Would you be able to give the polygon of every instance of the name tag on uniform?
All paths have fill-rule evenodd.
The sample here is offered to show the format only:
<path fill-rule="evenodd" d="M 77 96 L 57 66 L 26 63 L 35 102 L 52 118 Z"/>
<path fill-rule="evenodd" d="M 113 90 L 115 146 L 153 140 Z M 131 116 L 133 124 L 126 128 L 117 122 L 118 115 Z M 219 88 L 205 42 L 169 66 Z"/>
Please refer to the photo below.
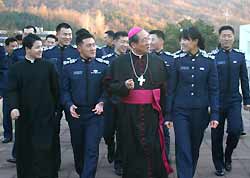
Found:
<path fill-rule="evenodd" d="M 188 66 L 181 66 L 180 69 L 183 70 L 189 70 L 191 68 Z"/>
<path fill-rule="evenodd" d="M 83 74 L 83 71 L 75 71 L 74 70 L 73 75 L 79 75 Z"/>
<path fill-rule="evenodd" d="M 217 61 L 218 66 L 219 65 L 227 63 L 224 61 Z"/>
<path fill-rule="evenodd" d="M 204 67 L 200 67 L 200 70 L 203 71 L 206 69 Z"/>
<path fill-rule="evenodd" d="M 234 64 L 238 63 L 236 62 L 238 61 L 233 61 Z"/>
<path fill-rule="evenodd" d="M 165 62 L 165 66 L 169 67 L 170 66 L 166 60 Z"/>
<path fill-rule="evenodd" d="M 91 74 L 101 74 L 101 72 L 97 70 L 93 70 L 92 72 L 91 70 Z"/>

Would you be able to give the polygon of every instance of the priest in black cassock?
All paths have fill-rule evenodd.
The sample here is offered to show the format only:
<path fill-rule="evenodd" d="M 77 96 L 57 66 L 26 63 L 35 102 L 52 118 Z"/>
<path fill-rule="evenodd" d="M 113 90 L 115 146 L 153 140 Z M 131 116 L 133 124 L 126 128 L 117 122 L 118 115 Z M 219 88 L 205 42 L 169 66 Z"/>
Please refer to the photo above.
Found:
<path fill-rule="evenodd" d="M 166 88 L 167 74 L 164 62 L 155 55 L 149 53 L 149 46 L 150 42 L 149 37 L 149 33 L 139 27 L 134 27 L 128 32 L 129 44 L 131 48 L 131 52 L 125 55 L 118 57 L 111 65 L 107 72 L 104 80 L 104 84 L 109 94 L 120 97 L 121 102 L 118 105 L 119 121 L 121 125 L 121 136 L 123 152 L 123 156 L 122 160 L 123 166 L 123 178 L 167 178 L 172 169 L 169 165 L 166 156 L 163 131 L 164 122 L 163 117 L 168 111 L 168 107 L 166 107 Z"/>
<path fill-rule="evenodd" d="M 59 91 L 57 76 L 56 72 L 52 64 L 41 59 L 42 53 L 42 42 L 40 38 L 33 34 L 28 34 L 23 40 L 23 45 L 26 51 L 25 60 L 15 64 L 10 68 L 7 95 L 10 107 L 11 118 L 16 121 L 15 134 L 16 142 L 17 178 L 57 178 L 57 172 L 54 161 L 55 149 L 55 110 L 58 99 L 58 89 Z"/>

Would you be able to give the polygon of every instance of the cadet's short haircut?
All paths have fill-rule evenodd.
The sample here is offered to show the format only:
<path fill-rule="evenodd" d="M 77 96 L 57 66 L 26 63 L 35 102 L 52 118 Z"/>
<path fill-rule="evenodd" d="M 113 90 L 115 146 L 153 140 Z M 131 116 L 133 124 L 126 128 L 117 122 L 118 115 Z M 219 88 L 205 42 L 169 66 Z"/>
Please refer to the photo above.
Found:
<path fill-rule="evenodd" d="M 11 43 L 13 42 L 17 42 L 17 39 L 13 37 L 10 37 L 6 39 L 5 42 L 5 46 L 7 46 Z"/>
<path fill-rule="evenodd" d="M 27 47 L 27 48 L 31 49 L 33 45 L 35 42 L 36 41 L 42 41 L 40 37 L 34 34 L 29 34 L 25 37 L 24 38 L 22 43 L 23 45 L 23 47 Z"/>
<path fill-rule="evenodd" d="M 110 30 L 108 31 L 106 31 L 105 34 L 107 34 L 110 38 L 114 38 L 114 33 L 115 35 L 114 31 Z"/>
<path fill-rule="evenodd" d="M 69 29 L 69 27 L 72 31 L 72 27 L 67 23 L 63 22 L 63 23 L 58 24 L 56 28 L 56 32 L 59 32 L 62 28 Z"/>
<path fill-rule="evenodd" d="M 22 41 L 22 34 L 18 34 L 14 37 L 19 41 Z"/>
<path fill-rule="evenodd" d="M 116 40 L 120 39 L 120 37 L 128 37 L 128 33 L 124 31 L 119 31 L 115 33 L 113 39 Z"/>
<path fill-rule="evenodd" d="M 154 34 L 159 38 L 161 38 L 164 42 L 165 40 L 165 36 L 163 32 L 164 31 L 158 30 L 152 30 L 148 33 L 150 34 Z"/>
<path fill-rule="evenodd" d="M 77 30 L 75 34 L 77 36 L 81 34 L 90 33 L 87 29 L 83 28 L 82 28 L 78 30 Z"/>
<path fill-rule="evenodd" d="M 56 35 L 50 34 L 46 36 L 46 41 L 48 38 L 52 38 L 56 40 L 54 41 L 58 41 L 57 37 L 55 36 Z"/>
<path fill-rule="evenodd" d="M 81 44 L 82 44 L 84 39 L 92 38 L 95 39 L 93 35 L 89 33 L 83 33 L 79 34 L 76 38 L 76 44 L 77 46 Z"/>
<path fill-rule="evenodd" d="M 223 32 L 221 31 L 228 30 L 232 31 L 233 35 L 235 32 L 233 27 L 229 25 L 225 25 L 225 26 L 220 27 L 219 31 L 219 35 L 220 34 Z"/>
<path fill-rule="evenodd" d="M 37 31 L 35 27 L 31 25 L 27 25 L 29 26 L 25 26 L 22 30 L 24 33 L 24 29 L 31 29 L 31 27 L 34 31 L 35 34 Z"/>

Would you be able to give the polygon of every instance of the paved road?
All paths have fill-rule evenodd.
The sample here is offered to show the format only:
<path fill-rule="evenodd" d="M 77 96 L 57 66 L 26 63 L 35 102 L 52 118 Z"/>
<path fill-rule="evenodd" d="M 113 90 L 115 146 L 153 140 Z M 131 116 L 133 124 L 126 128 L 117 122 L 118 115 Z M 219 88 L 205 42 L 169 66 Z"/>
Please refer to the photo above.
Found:
<path fill-rule="evenodd" d="M 241 138 L 238 148 L 235 152 L 233 156 L 233 169 L 231 173 L 227 173 L 223 178 L 250 178 L 250 114 L 243 113 L 244 117 L 245 130 L 249 134 L 246 136 Z M 74 170 L 72 150 L 70 142 L 70 137 L 67 123 L 64 119 L 62 123 L 61 135 L 62 157 L 62 166 L 59 175 L 60 178 L 78 178 L 78 177 Z M 213 172 L 214 170 L 211 158 L 211 150 L 210 129 L 207 129 L 203 142 L 201 149 L 199 161 L 195 178 L 216 178 Z M 12 143 L 6 144 L 0 143 L 0 178 L 16 178 L 15 165 L 5 162 L 10 157 L 10 153 L 12 148 Z M 100 154 L 97 174 L 95 178 L 120 178 L 113 173 L 112 165 L 108 164 L 106 156 L 106 148 L 103 140 L 100 145 Z M 172 129 L 171 134 L 171 154 L 172 164 L 175 169 L 174 144 L 174 135 Z M 177 178 L 175 173 L 168 177 L 173 178 Z"/>

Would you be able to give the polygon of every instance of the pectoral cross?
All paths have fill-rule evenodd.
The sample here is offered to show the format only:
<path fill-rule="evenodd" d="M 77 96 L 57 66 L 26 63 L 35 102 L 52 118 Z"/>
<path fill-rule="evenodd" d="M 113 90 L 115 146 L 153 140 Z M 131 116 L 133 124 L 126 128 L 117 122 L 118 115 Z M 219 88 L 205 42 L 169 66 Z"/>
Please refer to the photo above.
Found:
<path fill-rule="evenodd" d="M 141 87 L 146 80 L 143 76 L 142 74 L 138 79 L 139 84 Z"/>

